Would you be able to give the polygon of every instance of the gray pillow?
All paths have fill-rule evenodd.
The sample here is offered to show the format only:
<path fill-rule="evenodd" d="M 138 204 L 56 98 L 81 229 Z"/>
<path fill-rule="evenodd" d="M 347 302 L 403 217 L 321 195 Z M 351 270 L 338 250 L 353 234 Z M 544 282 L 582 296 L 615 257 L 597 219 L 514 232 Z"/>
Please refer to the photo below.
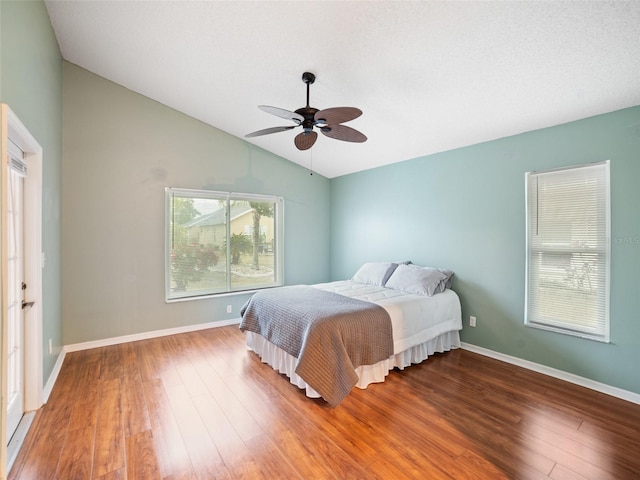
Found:
<path fill-rule="evenodd" d="M 446 277 L 440 283 L 436 289 L 436 293 L 440 293 L 444 291 L 446 289 L 450 289 L 451 287 L 452 281 L 454 274 L 454 272 L 450 270 L 438 268 L 439 271 L 443 273 Z"/>
<path fill-rule="evenodd" d="M 414 265 L 399 265 L 386 283 L 385 287 L 402 291 L 408 293 L 431 296 L 439 290 L 441 283 L 446 282 L 447 275 L 438 269 L 430 267 L 422 267 Z"/>
<path fill-rule="evenodd" d="M 380 286 L 384 286 L 389 278 L 398 266 L 396 263 L 390 262 L 369 262 L 362 265 L 353 277 L 352 280 L 359 283 Z"/>

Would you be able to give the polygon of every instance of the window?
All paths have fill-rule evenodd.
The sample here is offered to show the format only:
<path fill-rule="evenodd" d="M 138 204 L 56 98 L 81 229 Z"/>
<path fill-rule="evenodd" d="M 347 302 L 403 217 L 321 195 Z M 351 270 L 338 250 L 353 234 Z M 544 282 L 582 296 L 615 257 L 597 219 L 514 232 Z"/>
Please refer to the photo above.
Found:
<path fill-rule="evenodd" d="M 167 301 L 283 285 L 282 265 L 283 213 L 283 199 L 279 197 L 221 192 L 167 188 L 165 192 L 166 210 L 166 240 L 165 283 Z"/>
<path fill-rule="evenodd" d="M 525 324 L 531 326 L 605 342 L 609 342 L 609 308 L 610 220 L 609 161 L 602 163 L 526 174 L 527 220 L 527 276 Z"/>

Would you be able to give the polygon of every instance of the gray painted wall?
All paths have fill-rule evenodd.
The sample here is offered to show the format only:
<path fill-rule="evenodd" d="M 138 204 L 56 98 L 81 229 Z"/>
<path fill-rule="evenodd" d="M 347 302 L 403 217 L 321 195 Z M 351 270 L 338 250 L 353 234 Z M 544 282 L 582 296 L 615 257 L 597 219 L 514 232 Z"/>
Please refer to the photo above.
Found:
<path fill-rule="evenodd" d="M 463 341 L 489 349 L 565 371 L 640 394 L 640 375 L 636 372 L 640 361 L 640 298 L 638 280 L 640 265 L 640 106 L 571 123 L 425 157 L 338 178 L 331 181 L 331 275 L 333 280 L 350 277 L 364 261 L 409 259 L 418 264 L 450 268 L 457 272 L 453 286 L 461 297 L 464 318 Z M 524 327 L 525 245 L 525 172 L 600 161 L 611 159 L 611 223 L 612 227 L 611 304 L 611 344 L 606 344 Z M 478 327 L 468 327 L 468 315 L 478 316 Z"/>
<path fill-rule="evenodd" d="M 62 133 L 62 61 L 57 42 L 44 4 L 40 2 L 2 0 L 0 4 L 0 101 L 8 105 L 43 148 L 43 251 L 47 257 L 43 273 L 43 382 L 48 380 L 62 345 L 61 268 L 60 196 Z M 48 345 L 49 338 L 53 345 L 53 353 L 49 356 Z"/>
<path fill-rule="evenodd" d="M 322 282 L 329 280 L 329 180 L 305 169 L 64 61 L 62 232 L 64 344 L 70 344 L 162 329 L 236 318 L 248 295 L 244 294 L 170 304 L 164 303 L 164 187 L 176 187 L 277 195 L 285 198 L 285 281 L 289 284 Z M 226 304 L 234 306 L 231 314 L 226 313 Z"/>

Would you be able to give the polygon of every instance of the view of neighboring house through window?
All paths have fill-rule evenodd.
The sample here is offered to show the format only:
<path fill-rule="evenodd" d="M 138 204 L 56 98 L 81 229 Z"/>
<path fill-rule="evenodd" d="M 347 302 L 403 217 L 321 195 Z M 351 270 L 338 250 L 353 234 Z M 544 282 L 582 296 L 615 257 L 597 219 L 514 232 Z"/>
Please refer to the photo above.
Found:
<path fill-rule="evenodd" d="M 279 197 L 221 192 L 167 188 L 165 192 L 166 208 L 166 299 L 171 300 L 207 296 L 221 293 L 262 288 L 283 285 L 282 266 L 283 200 Z"/>
<path fill-rule="evenodd" d="M 525 323 L 531 326 L 606 342 L 609 342 L 609 281 L 610 259 L 610 210 L 609 161 L 601 163 L 526 174 L 527 204 L 527 281 Z"/>

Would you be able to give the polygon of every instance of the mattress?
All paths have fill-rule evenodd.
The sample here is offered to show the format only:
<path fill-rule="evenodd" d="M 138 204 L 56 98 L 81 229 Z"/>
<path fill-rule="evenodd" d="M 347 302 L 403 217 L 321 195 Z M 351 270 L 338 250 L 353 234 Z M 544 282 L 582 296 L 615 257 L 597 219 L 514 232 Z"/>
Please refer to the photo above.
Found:
<path fill-rule="evenodd" d="M 441 293 L 430 296 L 409 294 L 396 290 L 377 286 L 361 284 L 350 280 L 312 285 L 317 288 L 334 292 L 350 297 L 375 303 L 384 308 L 388 313 L 392 322 L 394 345 L 394 353 L 399 353 L 449 331 L 457 331 L 462 329 L 461 308 L 459 298 L 455 292 L 449 289 Z"/>

